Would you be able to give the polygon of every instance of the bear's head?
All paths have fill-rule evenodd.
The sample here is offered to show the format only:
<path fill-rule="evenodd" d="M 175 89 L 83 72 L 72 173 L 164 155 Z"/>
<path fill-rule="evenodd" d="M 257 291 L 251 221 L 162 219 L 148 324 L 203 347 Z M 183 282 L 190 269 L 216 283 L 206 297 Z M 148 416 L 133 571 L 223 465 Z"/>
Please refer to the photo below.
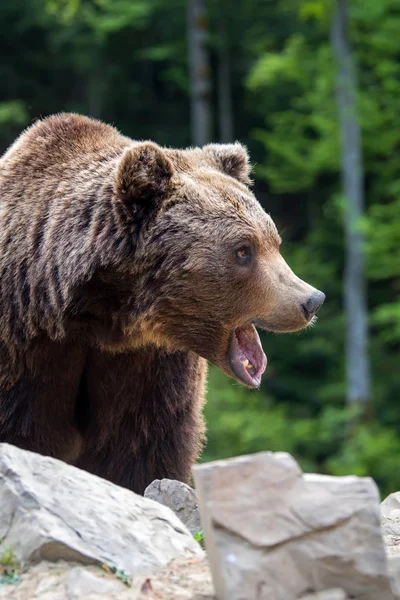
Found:
<path fill-rule="evenodd" d="M 119 162 L 113 189 L 114 210 L 119 222 L 136 241 L 132 261 L 132 285 L 135 289 L 135 311 L 138 303 L 142 310 L 142 329 L 147 329 L 147 340 L 174 350 L 190 350 L 214 363 L 226 373 L 249 387 L 258 387 L 267 362 L 255 327 L 274 332 L 295 332 L 310 325 L 324 300 L 324 294 L 301 280 L 294 274 L 280 254 L 280 237 L 270 216 L 265 213 L 249 188 L 249 164 L 247 152 L 242 145 L 208 145 L 201 149 L 176 150 L 164 149 L 150 142 L 136 143 L 127 149 Z"/>

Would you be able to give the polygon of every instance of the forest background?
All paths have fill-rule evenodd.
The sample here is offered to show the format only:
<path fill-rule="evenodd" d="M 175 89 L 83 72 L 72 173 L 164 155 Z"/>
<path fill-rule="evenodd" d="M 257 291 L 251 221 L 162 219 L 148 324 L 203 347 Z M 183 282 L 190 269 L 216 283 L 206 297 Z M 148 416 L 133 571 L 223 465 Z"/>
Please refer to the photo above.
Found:
<path fill-rule="evenodd" d="M 74 0 L 0 0 L 0 152 L 4 151 L 18 133 L 35 119 L 59 111 L 77 111 L 114 124 L 126 135 L 178 147 L 214 141 L 230 142 L 237 139 L 248 146 L 254 165 L 255 193 L 276 222 L 283 239 L 282 253 L 298 275 L 325 292 L 327 297 L 316 327 L 296 335 L 261 334 L 269 363 L 260 391 L 249 392 L 211 367 L 206 410 L 209 438 L 201 459 L 208 460 L 267 449 L 290 451 L 306 470 L 337 474 L 373 475 L 383 494 L 400 489 L 400 156 L 400 0 L 339 0 Z"/>

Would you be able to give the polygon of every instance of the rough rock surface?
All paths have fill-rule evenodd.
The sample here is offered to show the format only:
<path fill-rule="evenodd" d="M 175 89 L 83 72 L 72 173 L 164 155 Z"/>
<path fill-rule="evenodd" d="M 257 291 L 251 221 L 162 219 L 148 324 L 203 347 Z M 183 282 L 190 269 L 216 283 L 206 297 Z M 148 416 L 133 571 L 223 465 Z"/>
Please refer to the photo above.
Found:
<path fill-rule="evenodd" d="M 181 556 L 189 558 L 203 556 L 203 552 L 190 533 L 170 509 L 57 460 L 45 457 L 5 444 L 0 444 L 0 536 L 4 545 L 13 547 L 17 559 L 22 562 L 37 561 L 43 559 L 55 560 L 59 559 L 76 560 L 85 563 L 102 563 L 122 569 L 128 574 L 132 575 L 167 565 L 174 558 Z"/>
<path fill-rule="evenodd" d="M 395 556 L 400 557 L 400 492 L 396 492 L 389 495 L 381 504 L 382 530 L 387 550 L 389 556 Z"/>
<path fill-rule="evenodd" d="M 30 567 L 28 571 L 22 574 L 22 581 L 17 585 L 8 585 L 0 588 L 0 600 L 30 600 L 34 598 L 40 600 L 216 600 L 213 590 L 210 572 L 205 557 L 189 559 L 185 558 L 175 559 L 166 567 L 152 571 L 149 575 L 140 575 L 133 578 L 130 587 L 125 586 L 115 575 L 109 574 L 95 566 L 82 566 L 75 563 L 61 561 L 54 563 L 43 561 L 36 565 Z"/>
<path fill-rule="evenodd" d="M 388 558 L 388 563 L 389 571 L 392 581 L 392 586 L 397 596 L 400 598 L 400 492 L 395 492 L 388 496 L 381 504 L 381 522 L 383 535 Z"/>
<path fill-rule="evenodd" d="M 193 534 L 201 528 L 199 510 L 195 492 L 192 488 L 184 483 L 175 480 L 165 479 L 154 481 L 145 489 L 144 496 L 169 507 Z"/>
<path fill-rule="evenodd" d="M 220 600 L 238 600 L 254 598 L 261 600 L 291 600 L 339 586 L 348 596 L 365 600 L 391 600 L 393 596 L 388 575 L 386 557 L 380 530 L 379 496 L 375 483 L 369 478 L 304 475 L 295 460 L 289 454 L 265 452 L 249 456 L 195 466 L 193 470 L 205 537 L 205 541 L 217 595 Z"/>

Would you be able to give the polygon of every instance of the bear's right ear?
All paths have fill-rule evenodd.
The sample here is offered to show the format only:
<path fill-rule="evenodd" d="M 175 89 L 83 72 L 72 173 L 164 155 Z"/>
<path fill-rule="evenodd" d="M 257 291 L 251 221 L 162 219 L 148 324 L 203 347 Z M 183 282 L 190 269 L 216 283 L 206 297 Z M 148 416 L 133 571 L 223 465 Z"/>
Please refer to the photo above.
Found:
<path fill-rule="evenodd" d="M 238 142 L 231 144 L 209 144 L 203 147 L 203 150 L 206 154 L 221 171 L 234 178 L 246 185 L 250 185 L 251 181 L 250 177 L 251 167 L 247 150 L 243 145 Z"/>
<path fill-rule="evenodd" d="M 118 165 L 116 177 L 114 183 L 114 196 L 117 202 L 122 204 L 132 217 L 142 208 L 155 208 L 166 194 L 173 172 L 173 165 L 161 147 L 151 142 L 142 142 L 129 147 L 124 153 Z"/>

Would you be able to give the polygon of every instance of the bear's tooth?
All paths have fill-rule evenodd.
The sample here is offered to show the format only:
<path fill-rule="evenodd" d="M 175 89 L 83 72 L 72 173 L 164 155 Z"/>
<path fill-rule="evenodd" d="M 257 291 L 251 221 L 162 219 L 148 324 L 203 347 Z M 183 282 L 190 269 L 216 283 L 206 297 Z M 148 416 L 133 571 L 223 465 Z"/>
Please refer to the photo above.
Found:
<path fill-rule="evenodd" d="M 242 363 L 246 370 L 251 371 L 254 367 L 252 363 L 247 359 L 245 359 Z"/>

